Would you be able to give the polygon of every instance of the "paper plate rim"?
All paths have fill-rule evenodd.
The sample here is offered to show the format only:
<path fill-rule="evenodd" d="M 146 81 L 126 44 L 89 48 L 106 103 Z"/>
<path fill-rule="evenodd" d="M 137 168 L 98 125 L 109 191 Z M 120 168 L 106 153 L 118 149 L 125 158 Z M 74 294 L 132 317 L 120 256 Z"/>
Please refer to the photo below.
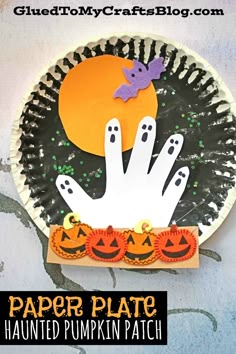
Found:
<path fill-rule="evenodd" d="M 96 43 L 113 39 L 124 39 L 134 38 L 142 40 L 154 40 L 163 42 L 173 46 L 179 50 L 183 50 L 187 56 L 192 56 L 196 62 L 204 65 L 204 69 L 211 74 L 215 81 L 224 93 L 227 100 L 229 102 L 232 114 L 236 116 L 236 103 L 234 100 L 233 96 L 220 75 L 208 62 L 197 53 L 188 47 L 166 37 L 150 33 L 134 32 L 121 33 L 117 32 L 109 35 L 96 37 L 88 42 L 84 40 L 81 43 L 76 49 L 72 48 L 66 51 L 49 61 L 49 65 L 40 72 L 37 77 L 27 91 L 26 95 L 22 100 L 16 113 L 16 117 L 13 123 L 11 132 L 10 151 L 11 170 L 17 191 L 26 210 L 37 227 L 49 238 L 49 229 L 44 220 L 40 217 L 43 207 L 34 207 L 35 199 L 30 196 L 30 190 L 29 186 L 25 185 L 26 178 L 22 173 L 22 166 L 21 169 L 19 161 L 23 154 L 18 150 L 20 146 L 20 138 L 22 130 L 19 126 L 22 113 L 26 104 L 30 100 L 31 93 L 40 80 L 51 68 L 55 67 L 56 63 L 70 54 L 85 46 L 90 47 Z M 224 205 L 219 212 L 218 218 L 214 220 L 210 226 L 202 225 L 203 233 L 199 239 L 199 245 L 212 236 L 215 231 L 219 228 L 231 210 L 236 199 L 236 187 L 229 189 L 227 198 L 225 200 Z M 234 179 L 236 182 L 236 175 Z"/>

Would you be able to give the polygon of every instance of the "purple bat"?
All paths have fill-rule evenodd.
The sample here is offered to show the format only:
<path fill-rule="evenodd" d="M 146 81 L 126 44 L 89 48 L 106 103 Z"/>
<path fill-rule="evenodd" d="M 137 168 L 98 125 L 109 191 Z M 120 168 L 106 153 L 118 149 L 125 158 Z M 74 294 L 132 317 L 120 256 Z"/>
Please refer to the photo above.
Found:
<path fill-rule="evenodd" d="M 151 80 L 160 78 L 160 74 L 166 70 L 163 64 L 164 58 L 154 58 L 148 65 L 148 69 L 140 62 L 134 59 L 134 67 L 131 69 L 124 68 L 123 71 L 127 80 L 130 82 L 130 85 L 122 84 L 115 92 L 113 96 L 115 98 L 120 98 L 125 101 L 132 97 L 136 97 L 139 90 L 143 89 L 149 86 Z"/>

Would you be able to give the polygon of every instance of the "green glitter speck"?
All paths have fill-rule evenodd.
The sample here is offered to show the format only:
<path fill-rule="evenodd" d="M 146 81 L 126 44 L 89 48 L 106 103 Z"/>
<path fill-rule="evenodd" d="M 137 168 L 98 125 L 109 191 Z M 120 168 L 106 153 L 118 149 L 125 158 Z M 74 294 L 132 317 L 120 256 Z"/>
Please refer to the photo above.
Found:
<path fill-rule="evenodd" d="M 79 182 L 82 182 L 83 179 L 81 178 L 79 178 Z"/>
<path fill-rule="evenodd" d="M 66 146 L 70 146 L 70 145 L 69 141 L 67 144 L 66 142 Z"/>
<path fill-rule="evenodd" d="M 185 116 L 185 114 L 181 114 L 181 117 L 184 118 Z"/>
<path fill-rule="evenodd" d="M 88 187 L 88 184 L 85 184 L 85 187 Z"/>
<path fill-rule="evenodd" d="M 87 173 L 83 173 L 83 176 L 86 177 L 87 175 Z"/>
<path fill-rule="evenodd" d="M 192 119 L 189 117 L 187 117 L 187 120 L 190 121 Z"/>
<path fill-rule="evenodd" d="M 196 194 L 197 196 L 197 192 L 195 190 L 192 194 L 195 196 Z"/>
<path fill-rule="evenodd" d="M 43 172 L 42 177 L 46 177 L 46 174 L 44 173 Z"/>
<path fill-rule="evenodd" d="M 199 147 L 204 148 L 204 145 L 202 140 L 199 140 L 198 145 L 199 143 Z"/>
<path fill-rule="evenodd" d="M 163 102 L 162 105 L 162 107 L 165 107 L 166 105 L 167 104 Z"/>
<path fill-rule="evenodd" d="M 56 156 L 54 154 L 52 157 L 53 160 L 56 160 Z"/>
<path fill-rule="evenodd" d="M 189 124 L 189 127 L 192 128 L 194 126 L 191 124 Z"/>
<path fill-rule="evenodd" d="M 167 77 L 165 76 L 163 78 L 165 82 L 167 79 Z"/>
<path fill-rule="evenodd" d="M 195 166 L 193 165 L 190 167 L 193 169 L 195 169 Z"/>
<path fill-rule="evenodd" d="M 51 138 L 51 142 L 52 140 L 54 143 L 55 139 L 56 138 Z"/>
<path fill-rule="evenodd" d="M 202 124 L 199 122 L 197 122 L 197 126 L 200 126 Z"/>
<path fill-rule="evenodd" d="M 56 131 L 56 134 L 59 135 L 61 133 L 58 131 Z"/>
<path fill-rule="evenodd" d="M 100 178 L 102 176 L 98 173 L 96 173 L 95 176 L 95 178 Z"/>
<path fill-rule="evenodd" d="M 177 125 L 174 127 L 177 129 L 179 129 L 179 126 Z"/>
<path fill-rule="evenodd" d="M 90 182 L 90 178 L 87 178 L 87 182 Z"/>
<path fill-rule="evenodd" d="M 81 159 L 80 164 L 81 165 L 85 164 L 84 163 Z"/>
<path fill-rule="evenodd" d="M 60 213 L 63 214 L 66 212 L 63 210 L 61 210 Z"/>
<path fill-rule="evenodd" d="M 54 182 L 54 179 L 52 178 L 50 178 L 50 182 Z"/>
<path fill-rule="evenodd" d="M 57 170 L 57 165 L 54 164 L 53 167 L 54 170 Z"/>

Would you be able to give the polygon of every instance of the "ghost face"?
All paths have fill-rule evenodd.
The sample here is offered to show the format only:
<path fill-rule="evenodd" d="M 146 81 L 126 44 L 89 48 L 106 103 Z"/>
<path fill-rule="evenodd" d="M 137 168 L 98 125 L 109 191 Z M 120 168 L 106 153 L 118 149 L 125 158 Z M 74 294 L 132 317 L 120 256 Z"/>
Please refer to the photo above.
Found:
<path fill-rule="evenodd" d="M 131 69 L 124 68 L 123 71 L 127 79 L 131 84 L 136 86 L 139 90 L 140 89 L 146 88 L 151 81 L 149 76 L 148 71 L 144 65 L 138 61 L 136 60 L 134 60 L 134 67 Z"/>

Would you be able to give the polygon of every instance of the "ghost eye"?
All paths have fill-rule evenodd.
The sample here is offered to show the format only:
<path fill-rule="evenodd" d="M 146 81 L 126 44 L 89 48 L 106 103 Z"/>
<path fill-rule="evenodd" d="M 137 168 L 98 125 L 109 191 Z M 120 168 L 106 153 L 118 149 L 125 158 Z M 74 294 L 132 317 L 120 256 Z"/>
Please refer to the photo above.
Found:
<path fill-rule="evenodd" d="M 135 74 L 133 73 L 130 75 L 133 77 L 135 77 Z"/>
<path fill-rule="evenodd" d="M 173 243 L 168 239 L 166 244 L 165 247 L 168 247 L 173 246 Z"/>
<path fill-rule="evenodd" d="M 114 239 L 110 245 L 112 247 L 118 247 L 118 244 L 116 239 Z"/>
<path fill-rule="evenodd" d="M 151 242 L 149 236 L 144 240 L 145 241 L 141 244 L 143 245 L 148 244 L 146 245 L 151 246 Z"/>
<path fill-rule="evenodd" d="M 68 239 L 70 240 L 70 238 L 64 231 L 62 235 L 61 241 L 65 241 L 63 240 Z"/>
<path fill-rule="evenodd" d="M 142 72 L 142 69 L 141 68 L 137 69 L 140 71 L 138 72 Z"/>
<path fill-rule="evenodd" d="M 97 246 L 104 246 L 104 243 L 102 239 L 100 239 L 97 244 Z"/>
<path fill-rule="evenodd" d="M 186 244 L 187 244 L 187 242 L 185 238 L 184 237 L 183 235 L 182 237 L 179 244 L 183 244 L 181 245 Z"/>
<path fill-rule="evenodd" d="M 127 240 L 128 244 L 129 243 L 135 244 L 135 243 L 131 235 L 130 235 Z"/>

